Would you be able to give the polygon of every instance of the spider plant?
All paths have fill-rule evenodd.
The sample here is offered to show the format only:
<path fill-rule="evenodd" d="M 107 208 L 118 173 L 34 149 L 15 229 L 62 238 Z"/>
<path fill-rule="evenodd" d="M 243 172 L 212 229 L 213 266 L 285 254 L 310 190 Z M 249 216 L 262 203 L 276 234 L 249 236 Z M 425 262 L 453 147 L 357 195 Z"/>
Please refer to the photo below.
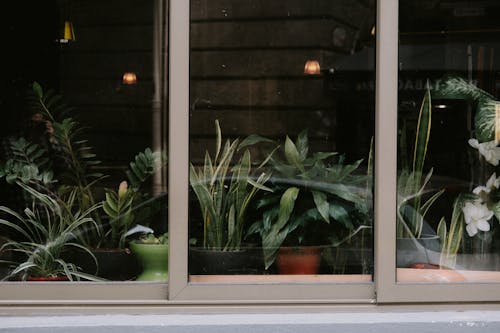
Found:
<path fill-rule="evenodd" d="M 81 272 L 76 265 L 65 260 L 63 254 L 71 248 L 80 249 L 96 260 L 92 253 L 77 241 L 81 233 L 85 233 L 90 229 L 97 229 L 97 224 L 91 216 L 101 205 L 94 205 L 85 210 L 74 210 L 77 194 L 74 190 L 68 195 L 65 205 L 47 195 L 40 192 L 18 181 L 19 186 L 34 198 L 33 205 L 24 209 L 23 215 L 18 213 L 4 206 L 0 206 L 0 212 L 10 218 L 0 219 L 0 225 L 7 230 L 14 236 L 0 248 L 0 252 L 4 251 L 12 253 L 14 258 L 21 258 L 16 261 L 9 262 L 11 269 L 4 280 L 15 278 L 23 280 L 35 277 L 57 277 L 64 276 L 70 281 L 83 279 L 96 281 L 101 279 L 94 276 Z"/>
<path fill-rule="evenodd" d="M 94 207 L 96 202 L 94 198 L 93 188 L 96 183 L 103 178 L 103 175 L 92 171 L 92 167 L 100 163 L 96 160 L 91 148 L 81 136 L 83 129 L 76 120 L 66 115 L 73 110 L 62 102 L 62 97 L 49 90 L 45 92 L 38 83 L 34 82 L 28 100 L 29 105 L 33 114 L 32 121 L 42 124 L 45 128 L 44 134 L 39 138 L 39 143 L 31 142 L 23 137 L 9 140 L 7 150 L 9 158 L 0 167 L 0 178 L 4 177 L 9 184 L 24 184 L 42 193 L 47 194 L 61 205 L 65 205 L 63 197 L 70 196 L 74 198 L 73 204 L 79 207 L 84 211 Z M 80 235 L 82 243 L 89 244 L 101 233 L 98 227 L 84 235 Z M 92 208 L 91 213 L 96 222 L 101 222 L 98 212 Z M 25 198 L 26 203 L 32 199 L 29 194 Z"/>

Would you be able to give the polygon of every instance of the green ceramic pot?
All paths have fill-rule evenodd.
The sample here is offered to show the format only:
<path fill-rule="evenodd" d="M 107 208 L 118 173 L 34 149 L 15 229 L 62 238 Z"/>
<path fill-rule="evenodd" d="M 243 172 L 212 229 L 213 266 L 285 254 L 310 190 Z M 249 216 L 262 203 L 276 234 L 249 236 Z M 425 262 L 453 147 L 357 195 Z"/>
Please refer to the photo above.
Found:
<path fill-rule="evenodd" d="M 142 273 L 137 277 L 137 281 L 168 281 L 168 244 L 151 244 L 139 243 L 135 241 L 130 242 L 130 248 L 137 257 L 142 266 Z"/>

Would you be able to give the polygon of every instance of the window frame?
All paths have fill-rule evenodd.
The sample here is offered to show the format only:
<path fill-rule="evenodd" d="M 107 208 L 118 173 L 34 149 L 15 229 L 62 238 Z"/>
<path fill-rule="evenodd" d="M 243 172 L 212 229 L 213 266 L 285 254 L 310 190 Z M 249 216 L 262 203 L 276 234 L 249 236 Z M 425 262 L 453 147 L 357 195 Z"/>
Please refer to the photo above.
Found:
<path fill-rule="evenodd" d="M 106 283 L 76 283 L 8 282 L 0 283 L 0 305 L 53 304 L 128 304 L 147 305 L 211 304 L 215 305 L 232 304 L 359 304 L 392 303 L 500 301 L 500 283 L 464 284 L 434 284 L 396 283 L 396 230 L 397 132 L 398 68 L 398 0 L 378 0 L 376 22 L 376 88 L 374 214 L 374 264 L 375 270 L 372 283 L 342 283 L 300 284 L 294 283 L 270 284 L 194 284 L 188 282 L 188 226 L 189 154 L 188 150 L 189 142 L 189 59 L 190 0 L 169 0 L 166 11 L 170 13 L 168 21 L 169 47 L 169 74 L 175 84 L 169 84 L 169 194 L 169 225 L 170 238 L 169 249 L 169 283 L 110 282 Z"/>
<path fill-rule="evenodd" d="M 500 282 L 482 283 L 398 283 L 396 273 L 396 218 L 397 164 L 398 76 L 399 24 L 399 0 L 379 0 L 379 7 L 377 21 L 377 64 L 376 97 L 377 101 L 376 114 L 375 195 L 375 282 L 378 303 L 411 302 L 492 302 L 500 300 Z"/>
<path fill-rule="evenodd" d="M 202 301 L 219 302 L 236 301 L 240 303 L 259 301 L 263 303 L 267 302 L 322 303 L 326 302 L 355 303 L 374 303 L 374 283 L 350 283 L 334 284 L 330 283 L 312 284 L 283 283 L 277 284 L 272 283 L 254 284 L 249 283 L 241 284 L 189 283 L 187 262 L 188 254 L 188 198 L 189 183 L 188 179 L 189 151 L 184 147 L 189 147 L 189 66 L 190 50 L 189 46 L 190 20 L 190 1 L 180 0 L 170 0 L 171 15 L 170 28 L 170 61 L 171 77 L 175 77 L 175 84 L 170 85 L 170 118 L 169 140 L 170 144 L 169 155 L 169 191 L 176 194 L 169 196 L 169 207 L 176 207 L 169 210 L 170 253 L 169 264 L 169 295 L 171 301 Z"/>

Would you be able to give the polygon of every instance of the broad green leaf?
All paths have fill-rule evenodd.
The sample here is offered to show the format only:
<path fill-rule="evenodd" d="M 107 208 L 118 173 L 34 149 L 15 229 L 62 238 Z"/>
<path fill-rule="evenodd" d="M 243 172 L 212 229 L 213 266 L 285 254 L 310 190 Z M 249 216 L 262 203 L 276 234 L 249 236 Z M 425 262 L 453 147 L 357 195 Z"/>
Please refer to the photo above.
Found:
<path fill-rule="evenodd" d="M 349 212 L 342 206 L 338 204 L 332 203 L 329 208 L 329 213 L 332 218 L 341 223 L 346 227 L 349 228 L 353 227 L 350 219 Z"/>
<path fill-rule="evenodd" d="M 328 224 L 330 222 L 329 217 L 329 203 L 328 203 L 326 194 L 324 192 L 316 191 L 312 191 L 312 193 L 315 205 L 321 216 Z"/>
<path fill-rule="evenodd" d="M 290 187 L 285 191 L 280 200 L 280 208 L 279 213 L 278 220 L 274 226 L 280 230 L 285 226 L 289 219 L 294 209 L 296 200 L 298 196 L 300 190 L 296 187 Z"/>
<path fill-rule="evenodd" d="M 305 172 L 304 166 L 303 166 L 301 157 L 295 145 L 291 139 L 287 136 L 286 138 L 285 145 L 285 157 L 289 163 L 293 165 L 298 168 L 301 172 Z"/>

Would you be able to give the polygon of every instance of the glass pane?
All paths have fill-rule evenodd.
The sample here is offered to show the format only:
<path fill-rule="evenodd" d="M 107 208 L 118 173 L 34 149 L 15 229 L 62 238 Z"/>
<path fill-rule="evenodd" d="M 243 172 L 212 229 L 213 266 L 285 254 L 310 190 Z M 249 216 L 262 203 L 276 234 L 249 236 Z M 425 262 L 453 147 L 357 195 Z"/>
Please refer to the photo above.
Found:
<path fill-rule="evenodd" d="M 398 126 L 399 130 L 399 155 L 397 241 L 397 274 L 399 282 L 471 282 L 500 281 L 500 209 L 500 179 L 496 175 L 499 158 L 500 120 L 499 85 L 500 41 L 498 37 L 500 26 L 497 15 L 500 5 L 498 1 L 400 1 L 399 96 Z"/>
<path fill-rule="evenodd" d="M 190 205 L 189 228 L 190 243 L 189 270 L 191 282 L 276 282 L 283 281 L 316 282 L 352 282 L 371 281 L 372 263 L 372 174 L 371 143 L 374 130 L 374 32 L 375 6 L 372 1 L 221 1 L 191 1 L 190 34 Z"/>
<path fill-rule="evenodd" d="M 2 24 L 8 67 L 3 74 L 0 102 L 3 118 L 1 123 L 0 174 L 0 278 L 8 281 L 37 280 L 157 280 L 166 281 L 167 250 L 166 173 L 166 110 L 165 30 L 165 1 L 67 1 L 31 1 L 12 4 Z M 145 253 L 154 250 L 154 262 Z M 163 271 L 156 273 L 154 266 L 159 266 Z"/>

